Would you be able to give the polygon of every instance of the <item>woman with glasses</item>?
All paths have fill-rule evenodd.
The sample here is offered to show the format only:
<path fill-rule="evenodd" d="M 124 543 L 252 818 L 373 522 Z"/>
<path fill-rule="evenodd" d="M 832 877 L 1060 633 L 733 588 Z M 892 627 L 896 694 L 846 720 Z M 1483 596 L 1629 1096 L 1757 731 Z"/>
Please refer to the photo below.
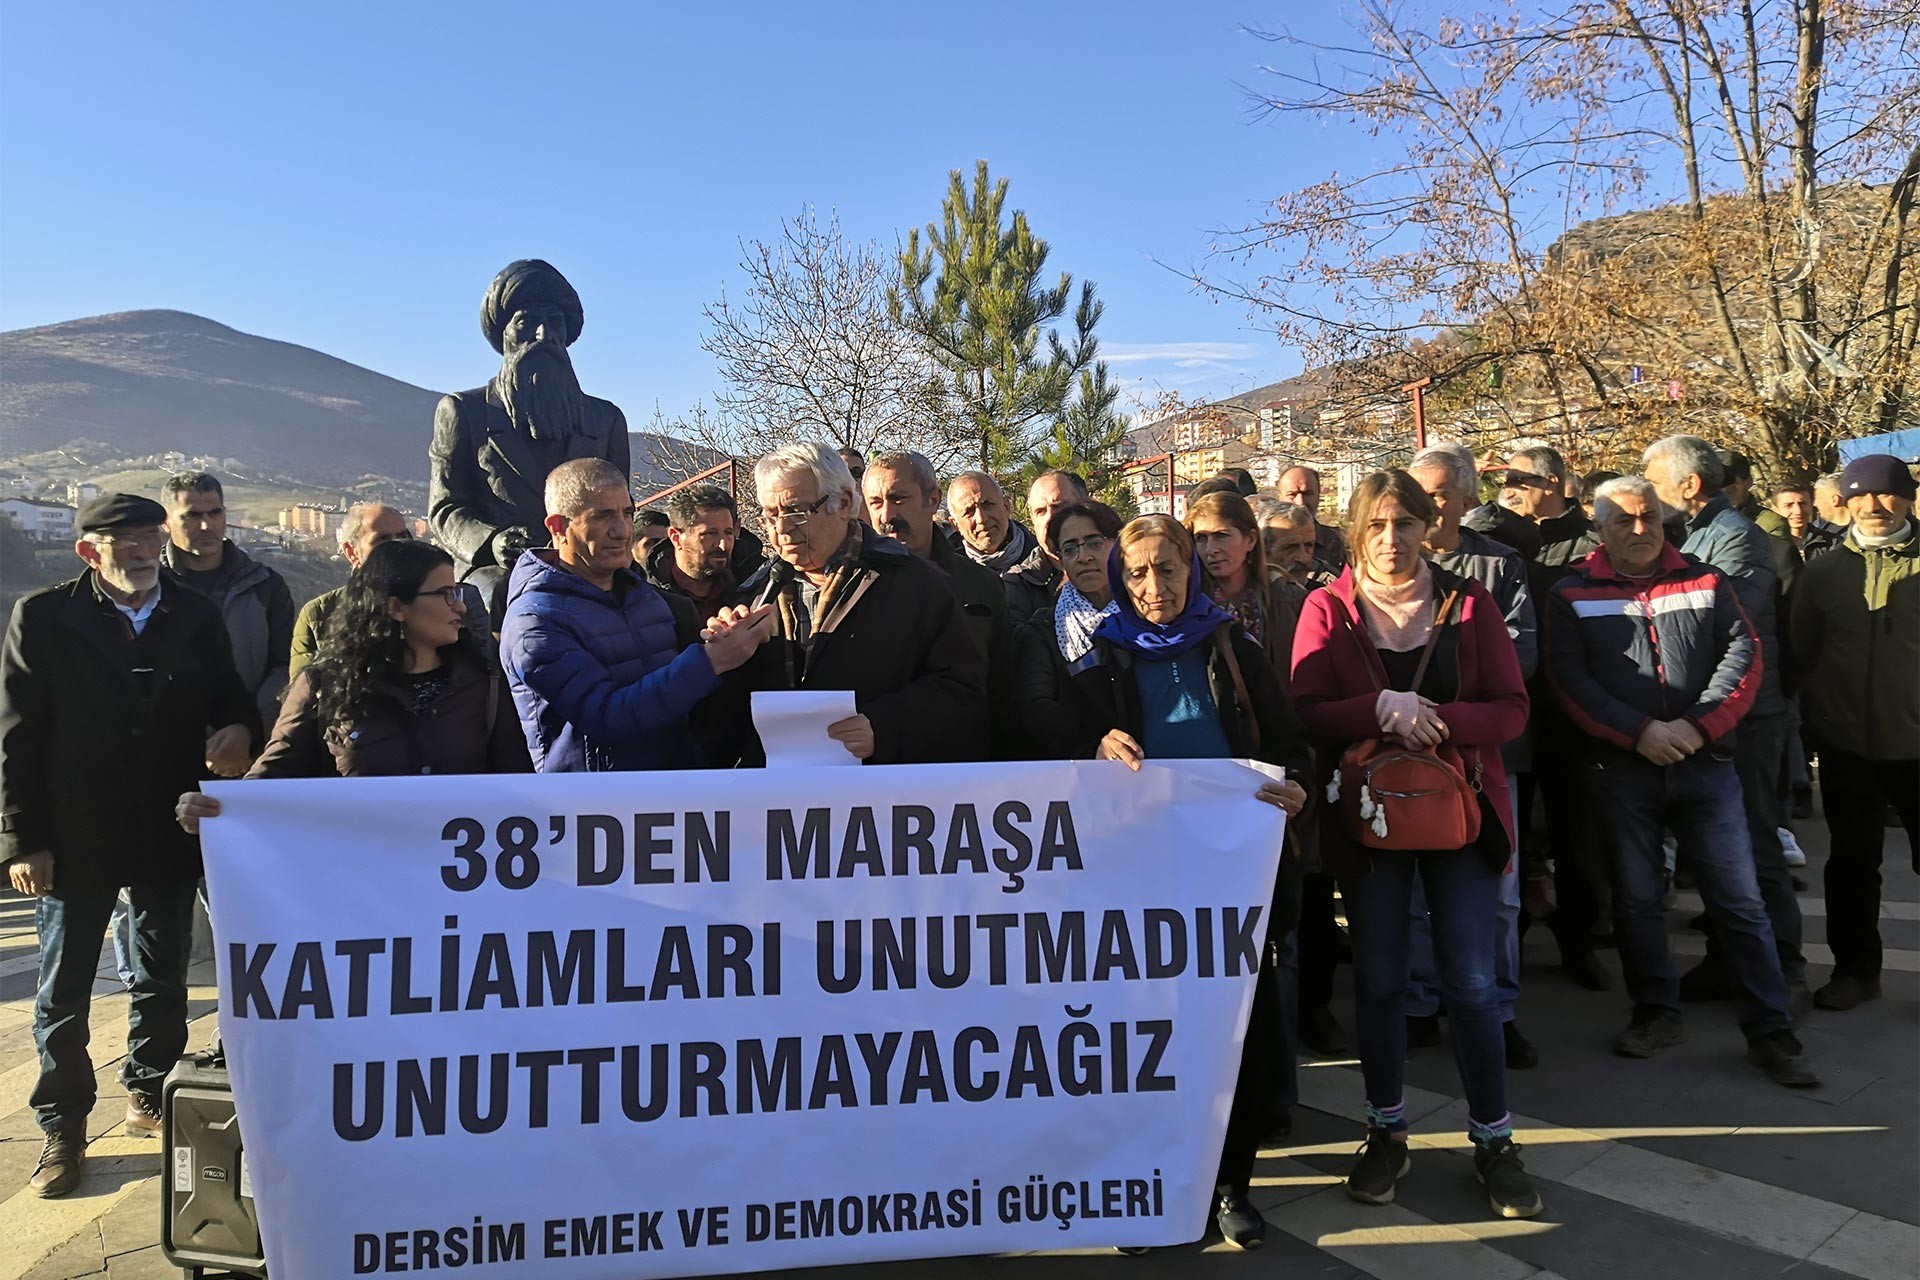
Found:
<path fill-rule="evenodd" d="M 249 778 L 507 773 L 532 771 L 528 750 L 506 685 L 480 642 L 462 624 L 466 608 L 449 554 L 425 542 L 399 541 L 375 546 L 351 578 L 317 656 L 289 688 L 269 744 L 248 773 Z M 187 793 L 176 808 L 182 825 L 193 831 L 199 819 L 218 814 L 218 802 L 200 793 Z"/>
<path fill-rule="evenodd" d="M 1026 618 L 1016 619 L 1014 642 L 1022 735 L 1040 757 L 1054 759 L 1071 757 L 1081 737 L 1080 712 L 1070 681 L 1071 673 L 1090 657 L 1095 629 L 1116 607 L 1107 572 L 1108 556 L 1124 524 L 1116 512 L 1104 503 L 1090 501 L 1066 506 L 1054 513 L 1046 532 L 1047 548 L 1065 572 L 1053 601 Z"/>

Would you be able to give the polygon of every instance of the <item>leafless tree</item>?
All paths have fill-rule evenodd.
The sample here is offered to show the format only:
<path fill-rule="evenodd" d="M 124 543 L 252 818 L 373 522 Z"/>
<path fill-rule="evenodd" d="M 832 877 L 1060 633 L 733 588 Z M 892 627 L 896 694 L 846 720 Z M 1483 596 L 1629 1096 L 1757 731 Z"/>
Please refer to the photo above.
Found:
<path fill-rule="evenodd" d="M 943 467 L 961 454 L 967 438 L 955 420 L 939 376 L 909 335 L 890 315 L 886 297 L 899 272 L 898 256 L 873 242 L 849 243 L 834 213 L 822 218 L 810 207 L 783 223 L 773 241 L 742 241 L 739 267 L 747 283 L 737 297 L 723 295 L 703 310 L 711 327 L 701 344 L 718 362 L 727 387 L 699 429 L 701 442 L 751 456 L 795 439 L 821 439 L 866 451 L 891 447 L 917 448 Z"/>
<path fill-rule="evenodd" d="M 1257 33 L 1287 51 L 1261 106 L 1279 116 L 1310 115 L 1356 127 L 1387 148 L 1385 162 L 1361 174 L 1335 173 L 1275 199 L 1258 222 L 1222 234 L 1199 284 L 1245 302 L 1316 365 L 1363 371 L 1380 388 L 1432 377 L 1431 410 L 1587 445 L 1598 437 L 1619 446 L 1679 427 L 1745 445 L 1776 478 L 1823 467 L 1836 439 L 1920 421 L 1913 360 L 1920 331 L 1920 229 L 1912 215 L 1920 165 L 1920 31 L 1902 0 L 1576 0 L 1454 19 L 1390 0 L 1356 0 L 1354 41 L 1332 46 L 1273 31 Z"/>

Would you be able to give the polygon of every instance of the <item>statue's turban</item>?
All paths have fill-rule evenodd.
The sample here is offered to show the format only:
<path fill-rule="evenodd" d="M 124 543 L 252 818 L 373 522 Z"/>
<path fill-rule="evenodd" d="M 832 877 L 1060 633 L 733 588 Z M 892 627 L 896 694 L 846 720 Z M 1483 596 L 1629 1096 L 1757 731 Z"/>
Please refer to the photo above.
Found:
<path fill-rule="evenodd" d="M 568 345 L 578 338 L 583 324 L 583 309 L 579 296 L 562 274 L 544 260 L 527 259 L 512 262 L 494 278 L 483 300 L 481 319 L 483 332 L 496 352 L 502 351 L 504 329 L 513 315 L 531 304 L 546 304 L 559 308 L 566 324 Z"/>

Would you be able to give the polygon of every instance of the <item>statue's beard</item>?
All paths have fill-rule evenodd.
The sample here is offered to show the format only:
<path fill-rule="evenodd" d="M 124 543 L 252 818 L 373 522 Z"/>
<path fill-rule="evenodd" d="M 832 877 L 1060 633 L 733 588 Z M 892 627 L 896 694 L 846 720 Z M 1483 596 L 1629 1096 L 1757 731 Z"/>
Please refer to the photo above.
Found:
<path fill-rule="evenodd" d="M 565 347 L 557 342 L 541 341 L 506 354 L 497 383 L 502 404 L 514 426 L 539 441 L 564 440 L 582 432 L 584 425 L 584 397 Z"/>

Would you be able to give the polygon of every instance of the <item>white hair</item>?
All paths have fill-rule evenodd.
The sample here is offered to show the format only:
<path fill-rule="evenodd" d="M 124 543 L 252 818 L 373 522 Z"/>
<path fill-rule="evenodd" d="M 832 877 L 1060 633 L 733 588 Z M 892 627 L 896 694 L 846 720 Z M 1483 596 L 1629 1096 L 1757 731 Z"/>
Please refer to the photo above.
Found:
<path fill-rule="evenodd" d="M 1815 480 L 1813 486 L 1816 492 L 1829 492 L 1837 496 L 1841 494 L 1841 474 L 1836 472 L 1823 475 Z"/>
<path fill-rule="evenodd" d="M 354 545 L 373 521 L 383 511 L 394 510 L 396 514 L 402 514 L 389 504 L 378 502 L 355 503 L 349 507 L 342 521 L 339 532 L 339 542 L 343 545 Z"/>
<path fill-rule="evenodd" d="M 839 511 L 849 503 L 856 488 L 850 469 L 835 447 L 814 441 L 789 444 L 772 450 L 759 459 L 754 468 L 755 489 L 763 504 L 772 487 L 781 480 L 804 474 L 812 476 L 822 496 L 828 499 L 824 510 Z"/>
<path fill-rule="evenodd" d="M 1664 460 L 1669 467 L 1671 479 L 1676 482 L 1690 475 L 1698 477 L 1706 491 L 1716 491 L 1722 487 L 1724 474 L 1718 451 L 1707 441 L 1691 435 L 1673 435 L 1657 441 L 1647 447 L 1642 458 L 1643 469 L 1656 461 Z"/>
<path fill-rule="evenodd" d="M 562 463 L 550 472 L 544 485 L 544 504 L 546 516 L 559 516 L 570 521 L 583 512 L 591 509 L 593 497 L 604 489 L 616 487 L 626 493 L 628 479 L 616 466 L 602 458 L 577 458 Z"/>
<path fill-rule="evenodd" d="M 1004 502 L 1006 496 L 1004 489 L 995 477 L 983 470 L 971 469 L 956 474 L 948 483 L 947 492 L 950 496 L 955 487 L 964 481 L 973 485 L 984 494 L 995 494 Z"/>
<path fill-rule="evenodd" d="M 1408 470 L 1434 469 L 1443 471 L 1448 474 L 1451 485 L 1458 494 L 1469 501 L 1476 499 L 1479 491 L 1479 472 L 1476 458 L 1468 447 L 1454 443 L 1444 443 L 1430 446 L 1420 451 L 1409 464 Z"/>
<path fill-rule="evenodd" d="M 1312 527 L 1316 521 L 1312 511 L 1303 505 L 1282 501 L 1273 503 L 1271 511 L 1264 511 L 1260 518 L 1262 523 L 1271 520 L 1277 520 L 1290 526 L 1299 527 Z"/>
<path fill-rule="evenodd" d="M 1612 499 L 1625 496 L 1638 497 L 1650 504 L 1656 513 L 1663 511 L 1656 491 L 1652 483 L 1641 476 L 1620 476 L 1602 483 L 1595 491 L 1593 499 L 1597 514 L 1600 505 L 1618 506 Z"/>

